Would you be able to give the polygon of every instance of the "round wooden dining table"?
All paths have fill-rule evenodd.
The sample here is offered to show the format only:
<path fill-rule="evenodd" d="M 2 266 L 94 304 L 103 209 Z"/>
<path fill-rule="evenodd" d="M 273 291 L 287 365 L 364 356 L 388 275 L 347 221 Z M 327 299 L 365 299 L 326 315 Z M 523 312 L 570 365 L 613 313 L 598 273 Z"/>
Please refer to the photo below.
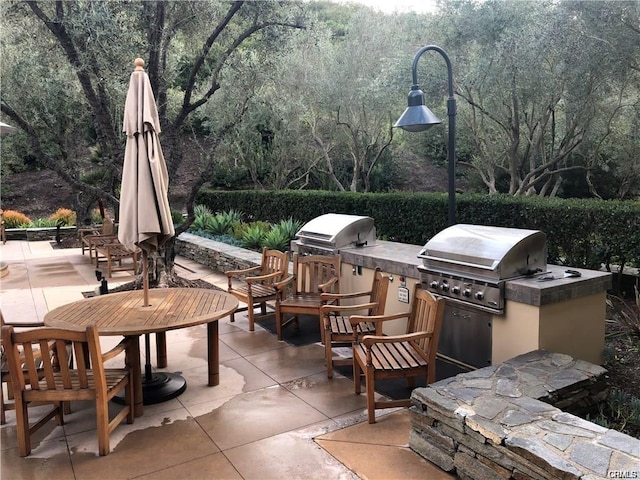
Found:
<path fill-rule="evenodd" d="M 102 295 L 81 300 L 55 308 L 47 313 L 44 318 L 45 326 L 75 330 L 83 330 L 90 324 L 96 325 L 100 335 L 111 336 L 124 336 L 130 339 L 125 360 L 132 367 L 134 376 L 134 416 L 141 416 L 143 412 L 143 399 L 139 339 L 140 335 L 161 332 L 204 324 L 207 324 L 208 370 L 208 385 L 214 386 L 219 384 L 218 320 L 234 312 L 238 306 L 238 301 L 234 296 L 218 290 L 194 288 L 160 288 L 148 290 L 148 306 L 144 305 L 143 290 L 136 290 Z"/>

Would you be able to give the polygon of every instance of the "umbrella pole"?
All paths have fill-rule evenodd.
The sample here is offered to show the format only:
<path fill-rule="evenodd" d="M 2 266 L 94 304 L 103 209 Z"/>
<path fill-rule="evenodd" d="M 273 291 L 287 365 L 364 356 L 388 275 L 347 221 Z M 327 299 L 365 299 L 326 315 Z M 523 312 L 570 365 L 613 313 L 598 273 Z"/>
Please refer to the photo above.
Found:
<path fill-rule="evenodd" d="M 142 254 L 143 272 L 142 270 L 143 282 L 143 306 L 149 306 L 149 290 L 148 267 L 148 255 L 147 251 L 143 249 Z"/>

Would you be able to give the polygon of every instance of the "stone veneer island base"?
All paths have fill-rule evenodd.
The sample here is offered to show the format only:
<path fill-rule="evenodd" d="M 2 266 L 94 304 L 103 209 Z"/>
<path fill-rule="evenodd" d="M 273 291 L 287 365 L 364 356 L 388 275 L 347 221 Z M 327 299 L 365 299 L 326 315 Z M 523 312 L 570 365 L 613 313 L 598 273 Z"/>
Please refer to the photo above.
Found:
<path fill-rule="evenodd" d="M 640 440 L 582 419 L 573 414 L 585 412 L 606 397 L 605 368 L 566 355 L 537 350 L 511 359 L 500 365 L 487 367 L 452 377 L 415 390 L 412 394 L 410 448 L 445 471 L 455 473 L 461 480 L 532 479 L 561 479 L 640 478 Z"/>

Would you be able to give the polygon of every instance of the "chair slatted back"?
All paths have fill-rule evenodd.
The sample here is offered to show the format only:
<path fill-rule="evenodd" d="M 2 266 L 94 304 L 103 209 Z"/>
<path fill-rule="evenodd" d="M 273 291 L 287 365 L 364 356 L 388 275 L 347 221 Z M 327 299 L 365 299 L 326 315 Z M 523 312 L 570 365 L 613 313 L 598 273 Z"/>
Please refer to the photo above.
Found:
<path fill-rule="evenodd" d="M 295 293 L 317 293 L 321 290 L 320 286 L 335 278 L 339 279 L 334 284 L 330 291 L 335 292 L 339 292 L 339 283 L 341 263 L 340 255 L 307 255 L 303 256 L 296 254 L 294 256 L 294 273 L 296 276 L 295 288 L 297 289 Z"/>
<path fill-rule="evenodd" d="M 263 248 L 262 260 L 261 264 L 262 268 L 261 275 L 267 275 L 281 271 L 282 275 L 278 278 L 270 279 L 264 282 L 266 284 L 271 284 L 275 282 L 280 281 L 288 274 L 289 260 L 288 252 L 283 252 L 276 250 L 272 250 Z"/>
<path fill-rule="evenodd" d="M 431 336 L 414 341 L 416 348 L 424 354 L 430 364 L 434 364 L 437 351 L 437 348 L 430 348 L 434 345 L 438 345 L 439 336 L 443 320 L 445 304 L 445 300 L 441 297 L 437 297 L 428 291 L 421 288 L 419 283 L 415 288 L 414 299 L 411 314 L 407 326 L 407 333 L 426 332 L 431 334 Z"/>
<path fill-rule="evenodd" d="M 90 398 L 95 397 L 96 393 L 106 395 L 106 383 L 104 379 L 104 369 L 98 334 L 94 326 L 90 326 L 84 333 L 46 327 L 17 333 L 12 327 L 3 327 L 3 342 L 8 350 L 7 358 L 12 379 L 17 380 L 14 391 L 28 401 L 47 400 L 45 401 Z M 72 344 L 72 349 L 76 358 L 76 368 L 72 370 L 67 346 L 68 342 Z M 39 382 L 28 380 L 41 377 Z M 30 383 L 29 389 L 24 387 Z M 88 391 L 84 395 L 83 390 Z"/>
<path fill-rule="evenodd" d="M 105 217 L 103 221 L 101 235 L 107 236 L 111 236 L 115 234 L 115 228 L 113 220 L 108 216 L 105 216 Z"/>
<path fill-rule="evenodd" d="M 370 302 L 378 304 L 378 305 L 370 310 L 369 315 L 380 315 L 384 314 L 386 306 L 387 296 L 390 277 L 382 274 L 381 269 L 377 268 L 375 269 L 371 293 Z"/>

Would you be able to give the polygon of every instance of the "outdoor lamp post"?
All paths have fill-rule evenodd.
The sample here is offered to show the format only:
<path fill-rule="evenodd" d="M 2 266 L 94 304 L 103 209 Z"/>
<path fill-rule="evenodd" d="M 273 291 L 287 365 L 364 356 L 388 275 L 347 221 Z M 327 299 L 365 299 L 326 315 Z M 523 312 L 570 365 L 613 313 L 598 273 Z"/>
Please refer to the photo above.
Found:
<path fill-rule="evenodd" d="M 433 45 L 428 45 L 420 49 L 414 56 L 412 68 L 413 85 L 408 95 L 408 106 L 402 115 L 394 125 L 410 132 L 420 132 L 426 130 L 432 126 L 441 123 L 440 119 L 433 114 L 424 104 L 424 95 L 419 87 L 417 79 L 417 63 L 422 54 L 428 51 L 436 51 L 443 57 L 447 65 L 448 77 L 448 88 L 449 96 L 447 101 L 448 127 L 448 222 L 450 226 L 456 224 L 455 171 L 455 133 L 456 101 L 454 97 L 453 76 L 451 62 L 445 51 L 440 47 Z"/>

